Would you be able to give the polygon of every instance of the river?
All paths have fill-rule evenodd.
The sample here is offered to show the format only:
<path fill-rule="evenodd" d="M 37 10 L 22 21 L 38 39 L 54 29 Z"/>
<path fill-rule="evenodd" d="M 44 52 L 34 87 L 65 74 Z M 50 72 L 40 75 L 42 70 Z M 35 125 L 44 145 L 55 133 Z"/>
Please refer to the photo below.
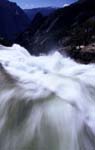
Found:
<path fill-rule="evenodd" d="M 46 56 L 45 55 L 39 56 L 32 56 L 23 48 L 16 44 L 12 47 L 8 47 L 0 46 L 0 150 L 95 150 L 95 63 L 86 65 L 77 63 L 69 57 L 61 55 L 58 51 L 55 52 Z"/>

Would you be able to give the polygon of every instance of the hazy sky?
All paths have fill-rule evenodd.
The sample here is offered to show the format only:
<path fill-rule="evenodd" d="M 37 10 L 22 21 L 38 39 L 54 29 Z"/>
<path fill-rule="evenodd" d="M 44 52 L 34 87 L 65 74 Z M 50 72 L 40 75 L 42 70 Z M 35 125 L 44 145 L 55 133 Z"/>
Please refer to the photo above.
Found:
<path fill-rule="evenodd" d="M 74 2 L 78 0 L 9 0 L 15 2 L 21 7 L 24 8 L 28 8 L 41 7 L 52 6 L 56 7 L 54 6 L 61 7 L 59 6 L 64 6 L 64 4 L 69 4 Z"/>

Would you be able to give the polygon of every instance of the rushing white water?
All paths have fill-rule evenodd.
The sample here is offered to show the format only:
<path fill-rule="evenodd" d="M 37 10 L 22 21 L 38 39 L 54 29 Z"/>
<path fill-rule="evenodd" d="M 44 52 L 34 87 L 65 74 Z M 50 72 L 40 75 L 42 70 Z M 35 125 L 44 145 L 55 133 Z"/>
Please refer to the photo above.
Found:
<path fill-rule="evenodd" d="M 32 56 L 23 48 L 17 45 L 15 45 L 11 48 L 0 46 L 0 62 L 2 65 L 0 69 L 0 150 L 95 150 L 95 64 L 91 64 L 87 65 L 79 64 L 75 62 L 68 57 L 63 56 L 57 52 L 51 55 L 38 57 Z"/>

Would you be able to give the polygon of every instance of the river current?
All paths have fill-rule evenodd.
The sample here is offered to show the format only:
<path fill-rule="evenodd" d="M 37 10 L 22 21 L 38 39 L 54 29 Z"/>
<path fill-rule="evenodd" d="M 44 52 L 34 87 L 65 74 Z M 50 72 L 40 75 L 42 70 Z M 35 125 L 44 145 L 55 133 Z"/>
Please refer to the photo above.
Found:
<path fill-rule="evenodd" d="M 0 110 L 0 150 L 95 150 L 95 63 L 86 65 L 77 63 L 69 57 L 62 55 L 57 51 L 53 53 L 46 56 L 45 55 L 39 56 L 32 56 L 23 48 L 16 44 L 11 47 L 0 46 Z"/>

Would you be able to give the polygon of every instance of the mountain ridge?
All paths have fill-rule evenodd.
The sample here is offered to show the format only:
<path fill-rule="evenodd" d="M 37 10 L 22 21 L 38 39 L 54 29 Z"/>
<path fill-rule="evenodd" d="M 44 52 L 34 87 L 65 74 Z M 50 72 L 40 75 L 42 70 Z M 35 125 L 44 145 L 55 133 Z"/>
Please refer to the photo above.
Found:
<path fill-rule="evenodd" d="M 50 7 L 39 7 L 39 8 L 25 9 L 24 10 L 25 14 L 26 13 L 30 20 L 34 20 L 33 19 L 37 13 L 41 13 L 43 16 L 47 16 L 51 14 L 55 9 L 56 9 L 58 8 Z"/>

